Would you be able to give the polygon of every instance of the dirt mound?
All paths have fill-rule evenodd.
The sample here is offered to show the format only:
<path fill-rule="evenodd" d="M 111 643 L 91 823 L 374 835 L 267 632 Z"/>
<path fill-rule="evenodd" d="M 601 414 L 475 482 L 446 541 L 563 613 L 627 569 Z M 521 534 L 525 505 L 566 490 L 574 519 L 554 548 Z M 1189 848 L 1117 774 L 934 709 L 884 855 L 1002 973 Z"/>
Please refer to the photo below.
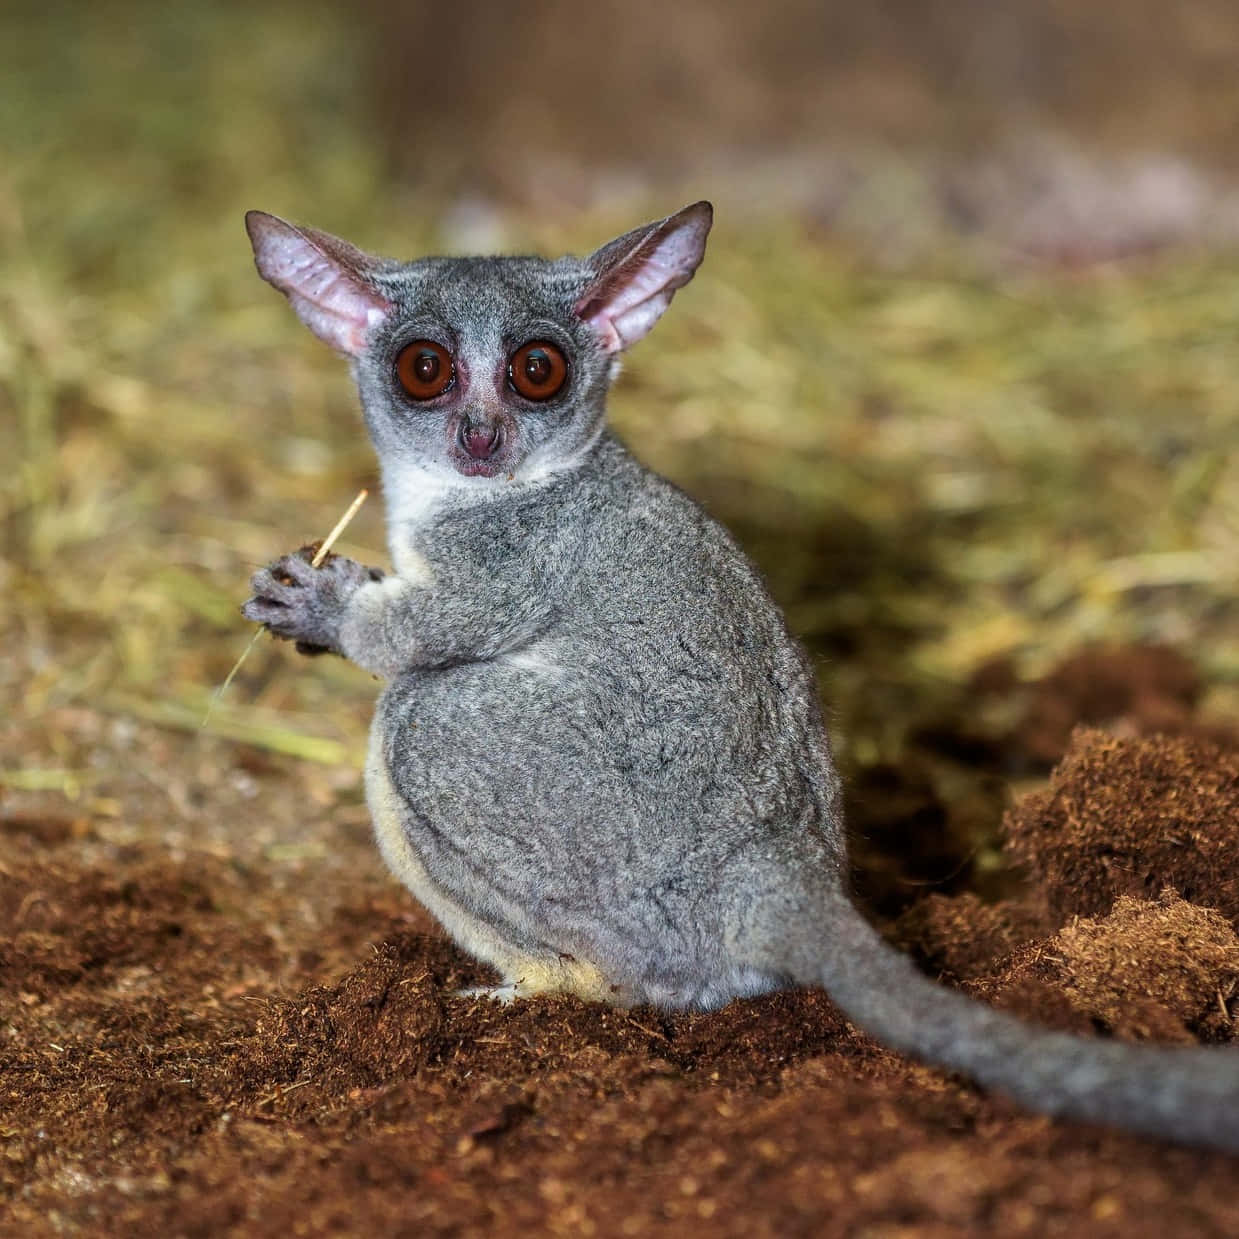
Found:
<path fill-rule="evenodd" d="M 955 896 L 931 894 L 911 906 L 898 921 L 892 935 L 898 946 L 914 955 L 926 970 L 948 981 L 964 981 L 989 975 L 995 960 L 1002 959 L 1027 942 L 1053 932 L 1048 910 L 1038 907 L 1034 896 L 988 904 L 971 892 Z"/>
<path fill-rule="evenodd" d="M 1025 797 L 1008 813 L 1004 825 L 1010 857 L 1027 870 L 1059 923 L 1072 915 L 1091 916 L 1106 913 L 1121 894 L 1149 898 L 1171 885 L 1187 900 L 1218 910 L 1234 924 L 1239 924 L 1239 867 L 1235 863 L 1236 832 L 1239 821 L 1239 751 L 1191 737 L 1160 737 L 1120 740 L 1094 730 L 1076 731 L 1068 753 L 1051 778 L 1048 789 Z"/>
<path fill-rule="evenodd" d="M 1239 984 L 1239 938 L 1228 921 L 1217 912 L 1188 903 L 1168 887 L 1156 901 L 1120 896 L 1108 917 L 1076 919 L 1051 937 L 1023 945 L 986 978 L 972 982 L 970 991 L 1018 1014 L 1085 1033 L 1099 1031 L 1126 1040 L 1188 1044 L 1236 1039 L 1231 1009 Z"/>
<path fill-rule="evenodd" d="M 0 1219 L 4 1233 L 216 1236 L 497 1234 L 650 1235 L 1063 1233 L 1096 1236 L 1235 1232 L 1239 1198 L 1230 1159 L 1029 1115 L 960 1081 L 892 1054 L 855 1031 L 819 990 L 773 994 L 703 1015 L 614 1010 L 564 998 L 498 1005 L 457 992 L 488 979 L 376 874 L 309 916 L 311 866 L 282 883 L 264 866 L 194 852 L 175 860 L 153 845 L 104 848 L 85 825 L 9 820 L 0 836 L 0 994 L 6 1007 L 0 1065 Z M 1081 731 L 1047 792 L 1026 798 L 1009 815 L 1013 848 L 1033 879 L 1023 898 L 987 906 L 971 894 L 922 898 L 899 922 L 898 937 L 933 969 L 1013 1012 L 1083 1033 L 1174 1043 L 1233 1040 L 1239 944 L 1232 924 L 1237 756 L 1195 740 L 1124 739 Z"/>

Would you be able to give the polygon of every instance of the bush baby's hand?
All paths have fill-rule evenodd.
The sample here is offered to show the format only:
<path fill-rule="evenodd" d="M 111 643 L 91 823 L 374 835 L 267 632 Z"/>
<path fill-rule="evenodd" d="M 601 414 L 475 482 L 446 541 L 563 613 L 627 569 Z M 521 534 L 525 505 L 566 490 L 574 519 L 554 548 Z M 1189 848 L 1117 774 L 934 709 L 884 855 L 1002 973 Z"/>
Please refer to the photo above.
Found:
<path fill-rule="evenodd" d="M 254 595 L 240 608 L 246 618 L 263 625 L 276 637 L 296 641 L 299 652 L 306 654 L 340 653 L 339 636 L 340 626 L 353 594 L 364 584 L 383 579 L 382 571 L 341 556 L 329 555 L 318 568 L 312 565 L 316 547 L 306 546 L 291 554 L 283 556 L 253 575 L 250 584 Z"/>

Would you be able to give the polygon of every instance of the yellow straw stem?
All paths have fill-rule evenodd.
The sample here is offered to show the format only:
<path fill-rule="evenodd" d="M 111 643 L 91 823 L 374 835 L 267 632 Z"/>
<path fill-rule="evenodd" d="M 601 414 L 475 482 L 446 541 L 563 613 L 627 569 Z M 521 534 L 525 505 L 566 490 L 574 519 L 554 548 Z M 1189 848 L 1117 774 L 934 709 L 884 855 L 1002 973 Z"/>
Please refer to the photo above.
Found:
<path fill-rule="evenodd" d="M 355 516 L 362 505 L 368 497 L 368 489 L 363 488 L 337 522 L 325 539 L 311 561 L 311 567 L 319 568 L 332 547 Z"/>
<path fill-rule="evenodd" d="M 311 566 L 316 568 L 320 567 L 334 544 L 355 516 L 362 505 L 368 497 L 368 489 L 363 488 L 358 494 L 323 541 L 311 561 Z M 200 731 L 205 728 L 216 705 L 232 682 L 236 675 L 264 632 L 264 628 L 260 625 L 223 681 L 211 697 L 207 709 L 199 726 Z"/>

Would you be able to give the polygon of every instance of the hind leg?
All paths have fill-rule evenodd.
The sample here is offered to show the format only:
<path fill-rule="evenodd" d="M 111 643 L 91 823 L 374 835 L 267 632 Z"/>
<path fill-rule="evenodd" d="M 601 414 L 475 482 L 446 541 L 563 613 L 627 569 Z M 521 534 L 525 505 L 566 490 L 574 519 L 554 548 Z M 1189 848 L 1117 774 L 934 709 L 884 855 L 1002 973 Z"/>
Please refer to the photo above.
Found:
<path fill-rule="evenodd" d="M 387 772 L 380 730 L 377 720 L 372 732 L 366 771 L 366 791 L 379 847 L 390 868 L 416 898 L 442 924 L 454 941 L 470 954 L 496 968 L 502 976 L 501 985 L 460 991 L 462 995 L 492 998 L 503 1003 L 540 994 L 569 993 L 588 1001 L 624 1003 L 624 997 L 618 988 L 609 984 L 596 966 L 573 955 L 511 942 L 499 928 L 476 916 L 432 878 L 412 844 L 407 823 L 408 811 Z"/>

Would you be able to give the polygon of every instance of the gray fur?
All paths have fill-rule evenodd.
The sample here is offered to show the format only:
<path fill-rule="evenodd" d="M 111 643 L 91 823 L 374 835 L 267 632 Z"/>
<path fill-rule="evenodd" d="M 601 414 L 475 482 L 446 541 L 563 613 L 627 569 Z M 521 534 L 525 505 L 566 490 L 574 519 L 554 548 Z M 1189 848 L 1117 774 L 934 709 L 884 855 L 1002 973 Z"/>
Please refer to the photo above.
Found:
<path fill-rule="evenodd" d="M 435 259 L 403 264 L 375 259 L 265 216 L 250 222 L 259 259 L 315 331 L 349 353 L 385 482 L 392 576 L 334 557 L 319 571 L 294 555 L 257 574 L 245 613 L 282 636 L 338 652 L 389 680 L 376 712 L 368 787 L 383 852 L 466 948 L 500 967 L 510 993 L 562 988 L 618 1002 L 701 1008 L 783 985 L 822 983 L 852 1018 L 891 1045 L 1005 1090 L 1035 1109 L 1106 1121 L 1148 1133 L 1239 1150 L 1239 1059 L 1226 1052 L 1139 1049 L 1040 1031 L 933 984 L 877 937 L 848 901 L 840 791 L 809 665 L 756 571 L 728 534 L 677 488 L 640 466 L 605 429 L 605 397 L 616 351 L 644 333 L 699 262 L 710 217 L 702 204 L 613 242 L 588 259 Z M 463 378 L 450 394 L 419 406 L 402 394 L 392 366 L 401 345 L 432 338 L 458 357 Z M 555 342 L 570 360 L 567 388 L 544 406 L 524 402 L 505 386 L 505 359 L 530 338 Z M 503 420 L 502 471 L 491 477 L 462 477 L 450 446 L 460 418 Z M 314 285 L 284 276 L 303 256 L 316 273 Z M 321 279 L 324 255 L 340 283 Z"/>

